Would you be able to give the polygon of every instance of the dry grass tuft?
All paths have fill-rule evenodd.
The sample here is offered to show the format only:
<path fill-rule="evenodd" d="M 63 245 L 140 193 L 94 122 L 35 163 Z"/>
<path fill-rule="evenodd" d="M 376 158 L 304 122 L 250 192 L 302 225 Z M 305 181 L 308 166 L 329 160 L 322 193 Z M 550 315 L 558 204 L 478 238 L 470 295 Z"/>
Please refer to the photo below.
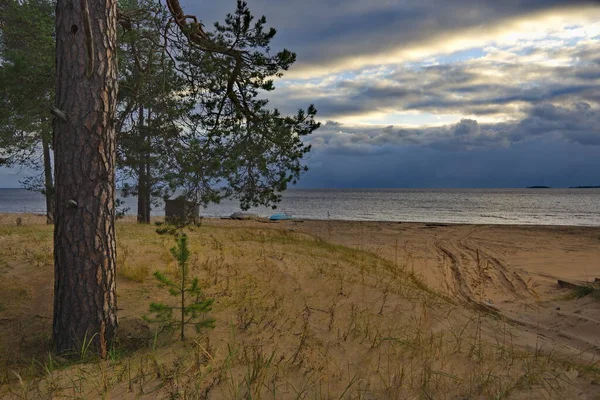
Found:
<path fill-rule="evenodd" d="M 12 303 L 5 303 L 5 292 L 0 293 L 0 344 L 0 397 L 43 398 L 110 398 L 343 399 L 569 398 L 581 393 L 591 399 L 597 393 L 600 374 L 596 361 L 558 359 L 549 348 L 523 349 L 515 344 L 521 329 L 483 311 L 460 307 L 424 284 L 406 259 L 387 260 L 369 251 L 348 248 L 299 232 L 279 228 L 211 225 L 209 221 L 189 235 L 193 273 L 200 278 L 206 295 L 216 299 L 211 315 L 218 321 L 214 331 L 196 336 L 182 344 L 171 339 L 168 332 L 146 327 L 139 317 L 147 311 L 149 302 L 162 300 L 148 274 L 155 270 L 176 274 L 168 249 L 172 244 L 171 238 L 157 235 L 152 226 L 118 223 L 120 335 L 120 346 L 112 350 L 107 360 L 67 363 L 48 354 L 48 342 L 52 268 L 43 263 L 38 268 L 28 260 L 25 251 L 33 234 L 44 247 L 52 242 L 45 225 L 0 226 L 0 258 L 7 263 L 7 275 L 31 295 Z M 34 332 L 46 332 L 46 339 L 34 336 Z"/>

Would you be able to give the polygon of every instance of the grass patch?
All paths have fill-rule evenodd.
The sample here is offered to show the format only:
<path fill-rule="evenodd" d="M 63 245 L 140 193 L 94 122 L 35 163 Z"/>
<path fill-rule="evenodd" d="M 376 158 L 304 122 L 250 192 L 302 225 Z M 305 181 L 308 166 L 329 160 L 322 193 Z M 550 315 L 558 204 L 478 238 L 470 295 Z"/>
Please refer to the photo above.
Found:
<path fill-rule="evenodd" d="M 597 300 L 600 300 L 600 288 L 590 285 L 580 285 L 582 286 L 578 286 L 572 290 L 572 293 L 575 298 L 581 298 L 586 297 L 588 296 Z"/>
<path fill-rule="evenodd" d="M 131 281 L 141 283 L 145 281 L 149 277 L 151 270 L 150 266 L 144 263 L 142 264 L 135 263 L 123 265 L 119 268 L 118 273 L 125 278 Z"/>
<path fill-rule="evenodd" d="M 65 363 L 49 354 L 47 337 L 51 329 L 51 267 L 41 270 L 37 281 L 31 282 L 30 272 L 38 270 L 23 251 L 34 234 L 47 249 L 53 238 L 36 233 L 33 225 L 2 227 L 10 234 L 0 238 L 6 246 L 0 248 L 0 256 L 18 272 L 20 286 L 28 283 L 32 295 L 21 298 L 18 303 L 2 303 L 6 294 L 0 292 L 0 303 L 8 306 L 0 312 L 0 396 L 31 398 L 223 398 L 227 399 L 348 398 L 430 398 L 441 399 L 468 398 L 571 398 L 583 391 L 592 399 L 589 382 L 600 379 L 597 364 L 558 361 L 538 350 L 527 351 L 512 344 L 520 329 L 484 312 L 461 307 L 430 289 L 401 259 L 393 262 L 371 252 L 336 245 L 301 232 L 267 228 L 204 226 L 189 233 L 190 268 L 206 296 L 215 299 L 211 315 L 217 322 L 211 333 L 191 333 L 186 343 L 175 343 L 166 332 L 147 326 L 139 317 L 147 311 L 150 302 L 170 299 L 147 277 L 156 269 L 175 279 L 178 273 L 169 251 L 173 238 L 156 235 L 154 226 L 117 223 L 118 279 L 117 285 L 120 311 L 120 347 L 111 350 L 108 360 L 99 360 L 82 353 L 80 363 Z M 45 334 L 33 341 L 35 332 Z"/>

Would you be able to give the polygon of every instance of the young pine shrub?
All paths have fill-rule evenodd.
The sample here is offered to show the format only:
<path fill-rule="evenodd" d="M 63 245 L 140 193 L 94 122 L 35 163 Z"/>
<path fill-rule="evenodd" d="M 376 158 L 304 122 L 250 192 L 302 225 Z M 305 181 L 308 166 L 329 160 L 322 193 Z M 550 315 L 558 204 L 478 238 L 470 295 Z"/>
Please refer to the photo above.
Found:
<path fill-rule="evenodd" d="M 149 310 L 155 317 L 144 317 L 149 322 L 160 323 L 169 328 L 173 329 L 180 328 L 180 340 L 185 341 L 185 326 L 193 326 L 198 333 L 202 328 L 214 328 L 214 319 L 205 316 L 211 310 L 214 299 L 205 299 L 200 288 L 198 277 L 189 278 L 188 262 L 191 254 L 188 245 L 188 239 L 186 233 L 179 233 L 176 237 L 176 246 L 169 250 L 178 263 L 179 273 L 177 279 L 172 279 L 157 270 L 154 275 L 159 282 L 159 287 L 166 287 L 170 295 L 178 299 L 177 306 L 158 302 L 151 303 Z"/>

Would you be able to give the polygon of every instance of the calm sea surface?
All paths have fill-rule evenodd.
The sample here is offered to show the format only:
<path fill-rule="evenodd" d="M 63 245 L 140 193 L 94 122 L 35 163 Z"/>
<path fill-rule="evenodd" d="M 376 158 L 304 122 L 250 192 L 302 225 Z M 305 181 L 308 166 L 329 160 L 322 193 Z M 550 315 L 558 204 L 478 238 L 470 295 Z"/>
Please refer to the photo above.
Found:
<path fill-rule="evenodd" d="M 333 190 L 309 189 L 295 189 L 286 192 L 278 209 L 290 212 L 297 218 L 314 219 L 333 219 L 352 220 L 496 224 L 574 225 L 583 226 L 600 226 L 600 189 L 337 189 Z M 18 212 L 41 213 L 45 212 L 44 198 L 39 194 L 20 189 L 0 189 L 0 212 L 14 213 Z M 214 217 L 228 216 L 239 209 L 235 201 L 227 201 L 201 210 L 202 215 Z M 136 210 L 136 199 L 128 198 L 124 207 L 130 207 L 128 214 L 134 215 Z M 262 216 L 269 216 L 273 211 L 267 207 L 251 210 Z M 153 211 L 153 215 L 163 215 L 161 207 Z"/>

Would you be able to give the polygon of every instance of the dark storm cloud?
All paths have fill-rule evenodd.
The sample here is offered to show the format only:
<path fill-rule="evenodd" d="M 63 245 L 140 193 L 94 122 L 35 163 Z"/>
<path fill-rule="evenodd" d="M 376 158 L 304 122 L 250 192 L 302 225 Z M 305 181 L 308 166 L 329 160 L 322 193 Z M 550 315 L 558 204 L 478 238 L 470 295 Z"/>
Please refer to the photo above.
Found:
<path fill-rule="evenodd" d="M 521 187 L 540 184 L 558 187 L 578 185 L 597 185 L 600 166 L 600 110 L 580 101 L 565 107 L 546 103 L 529 107 L 523 120 L 497 124 L 479 124 L 476 120 L 464 119 L 458 123 L 439 127 L 415 129 L 400 129 L 390 126 L 359 128 L 328 121 L 313 139 L 315 148 L 307 160 L 310 170 L 300 184 L 304 187 L 357 187 L 368 188 L 391 187 Z"/>
<path fill-rule="evenodd" d="M 593 1 L 573 0 L 482 0 L 478 1 L 466 0 L 441 1 L 437 0 L 408 0 L 400 1 L 378 0 L 305 0 L 301 2 L 274 0 L 248 0 L 249 6 L 255 15 L 265 15 L 269 23 L 279 31 L 274 48 L 284 46 L 298 53 L 298 67 L 305 65 L 322 65 L 358 55 L 378 54 L 402 46 L 410 46 L 446 36 L 466 29 L 497 24 L 506 19 L 525 16 L 532 13 L 566 7 L 572 8 L 595 3 Z M 212 22 L 222 20 L 226 13 L 234 10 L 234 1 L 216 2 L 195 2 L 187 0 L 183 2 L 187 14 L 196 14 L 208 26 L 212 26 Z"/>
<path fill-rule="evenodd" d="M 386 152 L 365 154 L 358 158 L 355 154 L 336 153 L 317 151 L 312 152 L 308 161 L 309 171 L 300 182 L 301 187 L 334 188 L 354 187 L 367 188 L 400 187 L 424 188 L 431 187 L 523 187 L 542 184 L 557 187 L 566 187 L 578 185 L 597 185 L 600 166 L 600 146 L 585 146 L 574 143 L 538 138 L 508 147 L 482 148 L 449 152 L 427 147 L 401 147 L 390 149 Z"/>
<path fill-rule="evenodd" d="M 526 141 L 541 138 L 583 145 L 600 146 L 600 109 L 591 107 L 588 103 L 579 102 L 566 106 L 558 106 L 546 103 L 530 107 L 525 111 L 526 117 L 517 121 L 492 124 L 481 124 L 471 119 L 462 119 L 459 123 L 436 127 L 405 129 L 392 126 L 377 126 L 359 127 L 347 126 L 329 120 L 308 140 L 316 150 L 333 154 L 376 154 L 389 152 L 396 148 L 405 148 L 424 147 L 442 151 L 460 151 L 478 149 L 504 148 Z"/>
<path fill-rule="evenodd" d="M 470 99 L 454 100 L 448 98 L 449 95 L 458 92 L 454 89 L 447 93 L 431 94 L 428 96 L 430 99 L 407 104 L 402 108 L 406 110 L 423 110 L 441 112 L 455 112 L 457 111 L 469 114 L 480 106 L 492 105 L 499 106 L 506 104 L 519 102 L 536 103 L 550 101 L 559 98 L 574 95 L 582 95 L 585 99 L 585 93 L 596 89 L 593 81 L 588 84 L 581 84 L 573 85 L 556 83 L 529 89 L 524 89 L 517 86 L 485 85 L 485 89 L 472 87 L 469 93 L 480 96 L 474 96 Z M 498 106 L 489 110 L 489 113 L 499 110 Z M 482 114 L 486 113 L 482 110 L 478 113 Z"/>
<path fill-rule="evenodd" d="M 282 41 L 289 41 L 299 55 L 300 64 L 325 63 L 334 59 L 351 57 L 357 55 L 377 54 L 399 46 L 408 46 L 451 34 L 469 28 L 494 24 L 509 18 L 565 5 L 565 1 L 489 1 L 456 0 L 450 1 L 428 0 L 393 2 L 388 1 L 360 2 L 369 6 L 364 8 L 358 7 L 360 13 L 347 8 L 348 2 L 315 2 L 314 7 L 302 7 L 308 10 L 320 10 L 330 22 L 326 24 L 314 26 L 306 15 L 306 25 L 298 27 L 296 32 L 283 33 Z M 569 7 L 590 2 L 576 1 L 569 1 Z"/>
<path fill-rule="evenodd" d="M 552 104 L 541 104 L 531 108 L 526 118 L 510 129 L 509 135 L 513 138 L 525 138 L 529 136 L 551 135 L 561 137 L 569 141 L 585 145 L 600 145 L 600 111 L 596 108 L 592 108 L 588 103 L 580 102 L 567 107 L 556 106 Z"/>

